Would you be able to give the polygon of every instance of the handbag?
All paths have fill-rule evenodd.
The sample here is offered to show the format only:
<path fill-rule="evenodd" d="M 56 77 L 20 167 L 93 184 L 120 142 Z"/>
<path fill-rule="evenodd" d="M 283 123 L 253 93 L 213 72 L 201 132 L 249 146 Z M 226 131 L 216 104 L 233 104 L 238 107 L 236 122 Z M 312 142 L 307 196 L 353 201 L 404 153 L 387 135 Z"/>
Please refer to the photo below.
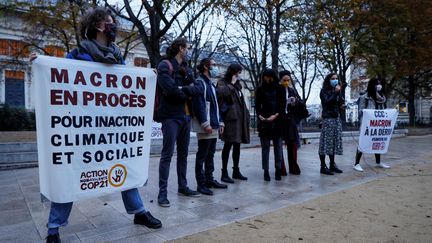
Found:
<path fill-rule="evenodd" d="M 192 119 L 191 124 L 191 128 L 192 132 L 199 133 L 205 133 L 205 132 L 197 118 L 196 119 L 196 116 Z M 196 80 L 198 81 L 199 80 L 203 83 L 204 87 L 204 96 L 205 106 L 207 121 L 210 121 L 210 103 L 206 98 L 206 85 L 204 81 L 200 79 Z"/>

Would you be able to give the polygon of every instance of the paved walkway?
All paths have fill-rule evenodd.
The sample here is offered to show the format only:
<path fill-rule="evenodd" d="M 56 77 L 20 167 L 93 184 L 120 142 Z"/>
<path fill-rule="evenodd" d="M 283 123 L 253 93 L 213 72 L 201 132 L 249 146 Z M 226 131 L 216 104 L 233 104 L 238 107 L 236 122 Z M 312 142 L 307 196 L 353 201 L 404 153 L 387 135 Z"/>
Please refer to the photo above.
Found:
<path fill-rule="evenodd" d="M 317 155 L 317 144 L 304 145 L 299 152 L 299 159 L 302 171 L 300 176 L 289 175 L 279 182 L 275 182 L 272 170 L 272 182 L 264 182 L 262 174 L 260 148 L 242 149 L 240 165 L 243 173 L 249 177 L 249 181 L 237 181 L 226 190 L 217 190 L 212 197 L 202 195 L 200 198 L 187 198 L 177 195 L 175 164 L 173 162 L 168 197 L 172 204 L 171 208 L 160 208 L 156 202 L 158 190 L 158 157 L 151 158 L 149 181 L 148 185 L 140 190 L 146 207 L 155 216 L 163 221 L 163 229 L 153 230 L 132 224 L 133 216 L 126 214 L 121 199 L 120 193 L 78 202 L 74 204 L 69 225 L 61 230 L 62 242 L 106 242 L 113 241 L 144 242 L 161 242 L 192 234 L 249 217 L 266 213 L 315 198 L 381 177 L 385 171 L 374 168 L 373 156 L 365 156 L 366 161 L 372 166 L 368 167 L 363 161 L 364 173 L 353 172 L 352 167 L 356 145 L 354 142 L 346 142 L 344 146 L 345 156 L 337 156 L 336 163 L 345 171 L 342 175 L 325 176 L 319 175 L 319 163 Z M 0 242 L 39 242 L 44 239 L 46 232 L 46 225 L 49 209 L 49 203 L 41 203 L 40 199 L 37 168 L 0 172 Z M 403 163 L 408 155 L 412 157 L 431 155 L 432 136 L 398 138 L 392 141 L 389 153 L 382 160 L 391 165 Z M 190 165 L 188 171 L 189 184 L 192 189 L 196 187 L 193 167 L 195 155 L 189 157 Z M 216 152 L 215 178 L 220 178 L 220 152 Z"/>

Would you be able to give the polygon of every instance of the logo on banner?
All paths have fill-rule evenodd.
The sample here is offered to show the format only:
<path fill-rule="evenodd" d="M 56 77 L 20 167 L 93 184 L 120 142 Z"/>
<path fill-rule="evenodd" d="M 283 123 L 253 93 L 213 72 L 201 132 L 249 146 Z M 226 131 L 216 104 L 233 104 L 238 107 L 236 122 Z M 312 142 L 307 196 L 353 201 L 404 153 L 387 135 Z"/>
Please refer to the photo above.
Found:
<path fill-rule="evenodd" d="M 114 187 L 118 187 L 122 186 L 126 179 L 127 175 L 127 170 L 125 166 L 121 164 L 116 164 L 110 169 L 108 179 L 109 177 L 109 184 Z"/>

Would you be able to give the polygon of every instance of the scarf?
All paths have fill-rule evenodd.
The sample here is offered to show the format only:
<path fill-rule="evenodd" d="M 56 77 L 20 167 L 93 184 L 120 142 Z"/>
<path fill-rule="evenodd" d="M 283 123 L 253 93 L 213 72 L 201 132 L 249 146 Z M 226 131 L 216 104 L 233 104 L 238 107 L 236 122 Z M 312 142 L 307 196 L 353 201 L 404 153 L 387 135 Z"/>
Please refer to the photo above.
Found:
<path fill-rule="evenodd" d="M 99 62 L 110 64 L 122 64 L 123 62 L 120 49 L 114 43 L 110 43 L 109 46 L 104 46 L 99 44 L 97 41 L 93 40 L 86 40 L 88 39 L 84 40 L 80 43 L 80 47 L 84 49 L 85 51 L 91 55 L 94 60 L 94 61 Z"/>

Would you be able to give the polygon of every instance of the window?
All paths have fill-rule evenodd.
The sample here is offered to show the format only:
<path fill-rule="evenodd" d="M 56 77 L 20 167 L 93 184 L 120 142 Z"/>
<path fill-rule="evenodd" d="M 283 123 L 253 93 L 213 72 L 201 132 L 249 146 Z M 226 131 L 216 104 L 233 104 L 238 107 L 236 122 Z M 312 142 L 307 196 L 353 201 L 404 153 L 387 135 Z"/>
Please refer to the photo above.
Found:
<path fill-rule="evenodd" d="M 15 57 L 20 56 L 28 56 L 29 54 L 29 49 L 26 43 L 25 43 L 21 41 L 13 40 L 1 39 L 0 42 L 0 55 L 11 56 Z"/>
<path fill-rule="evenodd" d="M 65 55 L 64 49 L 60 47 L 52 45 L 49 45 L 44 48 L 44 50 L 51 56 L 60 57 L 64 57 Z"/>
<path fill-rule="evenodd" d="M 149 63 L 149 59 L 140 57 L 136 57 L 135 59 L 134 57 L 134 66 L 141 67 L 147 67 L 147 66 Z"/>

